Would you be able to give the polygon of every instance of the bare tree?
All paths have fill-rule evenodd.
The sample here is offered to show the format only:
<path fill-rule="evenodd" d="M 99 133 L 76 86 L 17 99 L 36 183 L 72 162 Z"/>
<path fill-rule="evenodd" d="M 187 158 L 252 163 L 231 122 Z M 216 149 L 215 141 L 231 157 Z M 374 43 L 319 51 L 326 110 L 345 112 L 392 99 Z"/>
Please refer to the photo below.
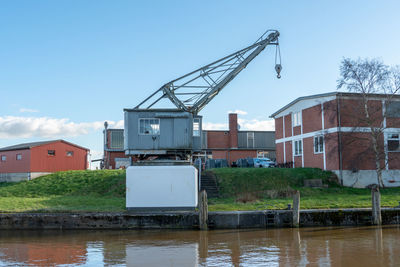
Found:
<path fill-rule="evenodd" d="M 384 133 L 386 126 L 383 121 L 387 116 L 387 107 L 391 102 L 393 98 L 400 91 L 400 74 L 399 67 L 390 67 L 386 65 L 381 61 L 376 59 L 362 59 L 354 60 L 346 58 L 341 62 L 340 71 L 340 79 L 338 80 L 337 89 L 343 88 L 350 92 L 359 94 L 357 102 L 359 104 L 354 106 L 354 116 L 357 121 L 353 132 L 357 132 L 359 127 L 363 126 L 367 128 L 369 133 L 368 138 L 370 145 L 368 149 L 372 149 L 374 157 L 376 174 L 377 174 L 377 183 L 380 187 L 384 187 L 382 176 L 382 172 L 388 163 L 385 159 L 385 143 L 381 140 L 384 140 Z M 383 94 L 385 106 L 377 108 L 372 102 L 375 94 Z M 353 140 L 359 140 L 359 137 Z"/>

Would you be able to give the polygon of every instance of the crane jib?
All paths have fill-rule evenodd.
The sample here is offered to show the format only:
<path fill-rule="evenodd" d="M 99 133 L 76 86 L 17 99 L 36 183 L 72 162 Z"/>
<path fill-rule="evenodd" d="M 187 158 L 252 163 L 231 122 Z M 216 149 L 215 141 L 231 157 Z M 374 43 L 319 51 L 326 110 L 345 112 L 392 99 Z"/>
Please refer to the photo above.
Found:
<path fill-rule="evenodd" d="M 193 71 L 167 83 L 160 88 L 135 107 L 135 109 L 140 109 L 142 105 L 148 103 L 147 110 L 160 102 L 163 99 L 167 98 L 179 110 L 188 111 L 194 114 L 198 114 L 221 90 L 245 68 L 255 57 L 269 45 L 276 45 L 275 60 L 275 70 L 279 79 L 282 68 L 281 63 L 279 44 L 278 38 L 280 34 L 275 30 L 268 30 L 254 43 L 251 45 Z"/>

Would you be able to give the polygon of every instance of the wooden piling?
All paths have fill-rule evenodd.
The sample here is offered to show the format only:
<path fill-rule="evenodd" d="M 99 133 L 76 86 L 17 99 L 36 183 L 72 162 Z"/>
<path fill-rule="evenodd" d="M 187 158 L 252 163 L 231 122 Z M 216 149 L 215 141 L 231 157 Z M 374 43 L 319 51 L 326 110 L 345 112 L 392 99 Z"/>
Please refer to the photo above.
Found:
<path fill-rule="evenodd" d="M 379 188 L 378 186 L 374 186 L 371 190 L 372 206 L 372 223 L 375 225 L 381 225 L 382 223 L 381 213 L 380 198 L 380 193 Z"/>
<path fill-rule="evenodd" d="M 292 218 L 292 227 L 299 227 L 300 211 L 300 192 L 298 191 L 297 190 L 293 197 L 293 201 Z"/>
<path fill-rule="evenodd" d="M 207 192 L 204 190 L 202 190 L 199 195 L 199 224 L 200 230 L 207 230 L 208 228 L 208 205 Z"/>

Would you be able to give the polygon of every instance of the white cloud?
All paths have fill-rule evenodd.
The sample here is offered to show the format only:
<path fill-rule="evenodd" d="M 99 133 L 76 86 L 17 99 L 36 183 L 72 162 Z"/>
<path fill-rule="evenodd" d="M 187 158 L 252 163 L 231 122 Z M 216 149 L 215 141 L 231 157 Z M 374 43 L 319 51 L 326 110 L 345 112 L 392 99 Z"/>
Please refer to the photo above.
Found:
<path fill-rule="evenodd" d="M 39 117 L 27 117 L 5 116 L 0 118 L 0 138 L 5 138 L 9 139 L 14 138 L 24 138 L 37 137 L 50 138 L 71 137 L 88 134 L 89 132 L 98 130 L 104 128 L 104 121 L 87 122 L 75 123 L 66 118 L 57 119 L 59 118 Z M 118 128 L 123 127 L 123 121 L 107 121 L 112 128 Z"/>
<path fill-rule="evenodd" d="M 239 115 L 245 115 L 249 114 L 245 111 L 240 110 L 236 110 L 234 111 L 228 111 L 228 113 L 235 113 Z"/>
<path fill-rule="evenodd" d="M 26 108 L 21 108 L 20 107 L 19 112 L 24 113 L 35 113 L 39 112 L 39 110 Z"/>
<path fill-rule="evenodd" d="M 275 129 L 274 120 L 267 120 L 249 119 L 251 120 L 244 119 L 240 119 L 239 117 L 238 122 L 239 126 L 240 124 L 240 130 L 244 130 L 265 131 L 274 131 Z M 203 122 L 203 129 L 206 130 L 228 130 L 230 126 L 226 123 L 217 123 Z"/>
<path fill-rule="evenodd" d="M 242 119 L 238 119 L 238 123 L 240 126 L 240 130 L 245 130 L 264 131 L 274 131 L 275 129 L 275 127 L 274 120 L 262 120 L 254 119 L 248 120 Z"/>
<path fill-rule="evenodd" d="M 216 123 L 204 122 L 202 126 L 203 129 L 206 130 L 227 130 L 228 128 L 228 124 L 226 123 Z"/>

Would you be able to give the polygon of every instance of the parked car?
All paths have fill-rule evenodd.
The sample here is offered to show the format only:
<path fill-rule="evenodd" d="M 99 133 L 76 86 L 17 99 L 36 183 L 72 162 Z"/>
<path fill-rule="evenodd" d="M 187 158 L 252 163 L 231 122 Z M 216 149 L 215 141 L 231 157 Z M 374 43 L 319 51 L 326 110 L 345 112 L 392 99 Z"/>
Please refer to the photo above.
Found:
<path fill-rule="evenodd" d="M 276 167 L 276 163 L 270 159 L 268 158 L 255 158 L 253 159 L 254 163 L 254 167 L 263 168 L 269 168 Z"/>

